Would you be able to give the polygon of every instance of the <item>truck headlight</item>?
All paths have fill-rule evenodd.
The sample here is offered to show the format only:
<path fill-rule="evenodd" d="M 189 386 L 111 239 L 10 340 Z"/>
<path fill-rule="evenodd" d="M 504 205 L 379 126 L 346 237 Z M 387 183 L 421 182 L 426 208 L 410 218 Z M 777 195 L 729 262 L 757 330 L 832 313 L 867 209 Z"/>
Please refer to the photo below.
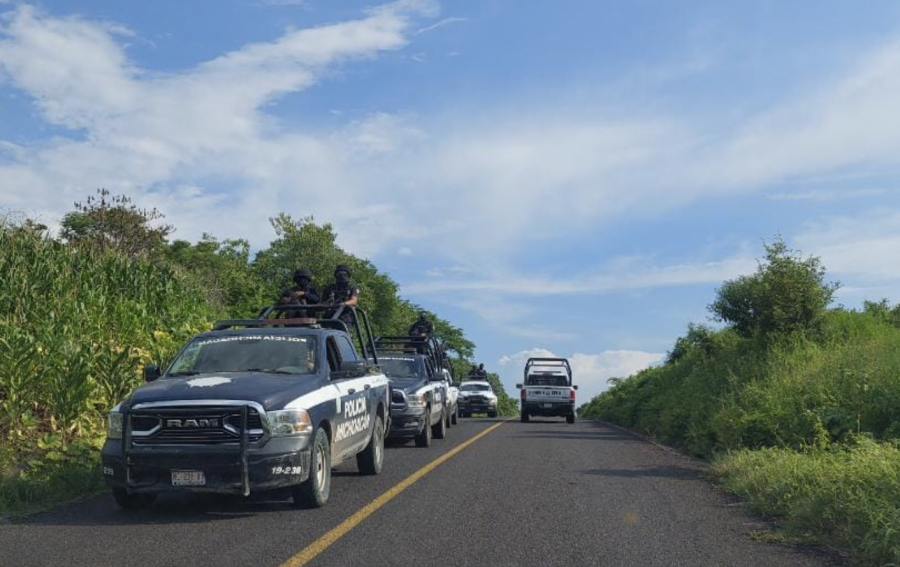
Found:
<path fill-rule="evenodd" d="M 301 409 L 288 409 L 290 410 L 271 411 L 267 413 L 270 428 L 270 432 L 273 437 L 292 437 L 307 436 L 312 433 L 313 426 L 308 411 Z"/>
<path fill-rule="evenodd" d="M 107 439 L 120 440 L 123 436 L 123 414 L 119 412 L 113 411 L 108 414 L 106 433 Z"/>
<path fill-rule="evenodd" d="M 412 394 L 408 396 L 407 401 L 408 406 L 412 408 L 424 408 L 426 405 L 426 396 L 423 394 Z"/>

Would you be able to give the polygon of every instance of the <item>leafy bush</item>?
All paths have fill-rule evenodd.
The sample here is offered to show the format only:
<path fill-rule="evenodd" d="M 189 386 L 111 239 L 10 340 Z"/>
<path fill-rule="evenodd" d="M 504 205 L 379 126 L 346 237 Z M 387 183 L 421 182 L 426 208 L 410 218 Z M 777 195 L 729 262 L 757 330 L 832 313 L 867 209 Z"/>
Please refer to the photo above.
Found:
<path fill-rule="evenodd" d="M 803 333 L 816 330 L 839 285 L 824 282 L 825 271 L 818 257 L 804 258 L 791 249 L 779 238 L 773 243 L 765 246 L 766 256 L 759 266 L 755 274 L 728 281 L 718 290 L 716 299 L 709 308 L 717 319 L 728 324 L 740 335 L 746 337 L 759 336 L 767 340 L 794 333 Z"/>

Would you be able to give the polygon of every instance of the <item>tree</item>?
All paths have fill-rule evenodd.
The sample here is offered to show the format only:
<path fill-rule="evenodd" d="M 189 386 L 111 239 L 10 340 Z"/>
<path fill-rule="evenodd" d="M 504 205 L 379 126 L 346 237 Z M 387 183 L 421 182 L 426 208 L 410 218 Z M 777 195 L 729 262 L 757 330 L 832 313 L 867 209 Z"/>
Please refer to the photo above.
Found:
<path fill-rule="evenodd" d="M 201 240 L 195 244 L 182 240 L 176 240 L 166 248 L 165 256 L 168 261 L 193 274 L 202 284 L 210 301 L 219 308 L 225 310 L 231 318 L 254 317 L 261 307 L 272 300 L 267 296 L 265 286 L 253 269 L 250 260 L 250 243 L 243 239 L 228 239 L 221 241 L 208 234 L 204 234 Z"/>
<path fill-rule="evenodd" d="M 96 195 L 88 197 L 84 203 L 75 202 L 75 210 L 66 214 L 61 223 L 62 229 L 60 235 L 67 243 L 77 246 L 95 247 L 101 250 L 116 250 L 130 257 L 144 256 L 160 250 L 173 229 L 171 225 L 164 224 L 152 225 L 165 216 L 156 209 L 142 209 L 133 204 L 129 197 L 112 195 L 108 190 L 102 188 L 96 190 Z"/>
<path fill-rule="evenodd" d="M 764 245 L 767 255 L 759 264 L 754 274 L 725 282 L 717 292 L 716 300 L 708 307 L 714 318 L 727 324 L 743 337 L 761 336 L 766 339 L 797 332 L 803 333 L 817 330 L 839 284 L 824 282 L 825 270 L 818 257 L 811 256 L 804 258 L 796 251 L 789 249 L 780 236 L 771 244 Z"/>

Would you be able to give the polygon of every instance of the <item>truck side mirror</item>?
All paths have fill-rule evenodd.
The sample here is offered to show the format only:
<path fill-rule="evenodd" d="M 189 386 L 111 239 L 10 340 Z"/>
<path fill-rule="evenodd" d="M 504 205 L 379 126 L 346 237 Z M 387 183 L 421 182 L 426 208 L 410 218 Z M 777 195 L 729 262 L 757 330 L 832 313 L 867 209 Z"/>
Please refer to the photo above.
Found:
<path fill-rule="evenodd" d="M 523 384 L 519 383 L 521 384 L 516 384 L 516 388 L 518 389 L 522 389 L 523 388 Z"/>
<path fill-rule="evenodd" d="M 578 390 L 578 385 L 573 385 L 573 389 L 576 390 Z"/>
<path fill-rule="evenodd" d="M 339 372 L 341 377 L 357 377 L 365 375 L 367 370 L 366 361 L 344 361 L 341 363 Z"/>
<path fill-rule="evenodd" d="M 144 366 L 143 374 L 144 380 L 148 383 L 157 380 L 161 374 L 159 366 L 152 364 L 148 364 Z"/>

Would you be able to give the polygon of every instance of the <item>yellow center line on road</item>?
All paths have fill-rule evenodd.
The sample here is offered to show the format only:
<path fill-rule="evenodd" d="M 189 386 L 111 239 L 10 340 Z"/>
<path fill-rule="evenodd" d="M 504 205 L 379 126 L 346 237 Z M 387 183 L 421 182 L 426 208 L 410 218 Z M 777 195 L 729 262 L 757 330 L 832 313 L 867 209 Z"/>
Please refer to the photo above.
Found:
<path fill-rule="evenodd" d="M 302 567 L 311 561 L 379 509 L 430 472 L 466 448 L 502 425 L 506 420 L 495 424 L 469 439 L 432 461 L 415 472 L 348 518 L 340 524 L 283 563 L 280 567 Z"/>

